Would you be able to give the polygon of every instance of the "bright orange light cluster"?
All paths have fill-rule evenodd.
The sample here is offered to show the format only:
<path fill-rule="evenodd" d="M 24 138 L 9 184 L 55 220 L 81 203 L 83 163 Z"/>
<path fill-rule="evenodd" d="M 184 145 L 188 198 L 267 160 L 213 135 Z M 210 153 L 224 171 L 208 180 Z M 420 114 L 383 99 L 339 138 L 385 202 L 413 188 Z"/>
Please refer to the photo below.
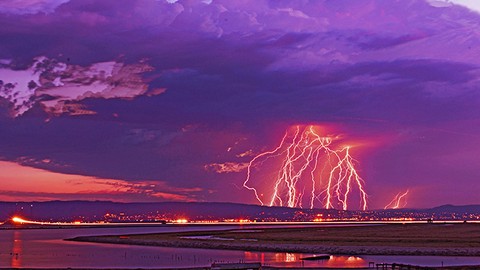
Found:
<path fill-rule="evenodd" d="M 29 220 L 27 220 L 23 218 L 16 216 L 15 216 L 11 218 L 11 220 L 13 223 L 22 224 L 27 224 L 44 225 L 49 223 L 35 221 Z"/>
<path fill-rule="evenodd" d="M 40 225 L 60 225 L 64 226 L 73 225 L 77 225 L 88 224 L 83 222 L 78 220 L 73 222 L 42 222 L 29 220 L 22 218 L 18 216 L 15 216 L 11 218 L 12 223 L 21 224 Z"/>
<path fill-rule="evenodd" d="M 15 216 L 11 219 L 14 223 L 18 223 L 22 224 L 26 223 L 30 223 L 30 221 L 24 219 L 16 216 Z"/>
<path fill-rule="evenodd" d="M 385 206 L 384 209 L 394 209 L 403 208 L 407 205 L 406 196 L 409 192 L 408 188 L 405 193 L 397 193 L 390 203 Z M 402 201 L 403 199 L 403 203 Z"/>
<path fill-rule="evenodd" d="M 182 219 L 184 218 L 175 220 L 175 223 L 179 223 L 183 224 L 188 223 L 188 220 L 186 219 Z"/>
<path fill-rule="evenodd" d="M 239 219 L 238 222 L 241 223 L 251 223 L 252 221 L 248 219 Z"/>
<path fill-rule="evenodd" d="M 302 202 L 308 195 L 309 207 L 313 208 L 316 200 L 321 201 L 323 206 L 327 209 L 331 209 L 338 205 L 345 211 L 348 207 L 348 200 L 355 186 L 358 191 L 360 199 L 360 209 L 367 210 L 367 195 L 364 188 L 364 182 L 357 172 L 354 166 L 354 160 L 350 154 L 350 146 L 345 146 L 338 149 L 334 148 L 333 143 L 335 138 L 319 136 L 318 127 L 310 125 L 305 127 L 296 126 L 292 135 L 287 131 L 279 144 L 275 149 L 261 153 L 251 160 L 247 168 L 247 175 L 243 185 L 247 189 L 253 191 L 257 200 L 264 206 L 264 200 L 257 190 L 250 185 L 253 168 L 260 165 L 268 159 L 281 157 L 282 161 L 276 178 L 273 182 L 273 192 L 267 203 L 271 206 L 275 205 L 293 207 L 302 207 Z M 308 184 L 299 185 L 306 182 L 308 178 L 310 191 L 305 190 Z M 323 184 L 319 179 L 322 175 L 327 178 Z"/>

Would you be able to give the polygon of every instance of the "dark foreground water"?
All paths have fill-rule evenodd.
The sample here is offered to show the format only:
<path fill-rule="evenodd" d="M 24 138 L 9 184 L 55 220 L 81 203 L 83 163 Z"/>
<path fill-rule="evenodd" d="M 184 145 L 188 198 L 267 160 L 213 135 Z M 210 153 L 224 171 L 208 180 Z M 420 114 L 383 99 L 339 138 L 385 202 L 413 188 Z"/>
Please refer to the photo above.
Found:
<path fill-rule="evenodd" d="M 316 254 L 260 252 L 175 248 L 173 248 L 104 244 L 64 241 L 63 239 L 77 236 L 167 232 L 194 230 L 210 230 L 244 228 L 249 226 L 229 226 L 166 226 L 154 227 L 92 228 L 54 229 L 8 230 L 0 230 L 0 267 L 29 267 L 50 268 L 54 267 L 71 268 L 89 267 L 102 268 L 112 267 L 121 268 L 158 268 L 204 266 L 208 266 L 215 262 L 261 262 L 267 265 L 281 266 L 330 267 L 366 267 L 369 262 L 382 263 L 390 263 L 394 262 L 430 266 L 455 265 L 480 264 L 480 257 L 444 257 L 422 256 L 332 256 L 329 260 L 315 261 L 302 261 L 301 258 L 312 256 Z"/>

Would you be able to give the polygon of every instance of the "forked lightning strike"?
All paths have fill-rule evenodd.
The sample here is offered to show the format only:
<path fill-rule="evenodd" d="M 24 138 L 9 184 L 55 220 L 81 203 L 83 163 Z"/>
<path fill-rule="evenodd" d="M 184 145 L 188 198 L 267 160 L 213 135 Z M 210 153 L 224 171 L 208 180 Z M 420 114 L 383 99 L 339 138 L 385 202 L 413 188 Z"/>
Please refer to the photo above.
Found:
<path fill-rule="evenodd" d="M 350 154 L 350 147 L 346 146 L 339 149 L 332 148 L 334 138 L 320 136 L 314 125 L 302 128 L 298 125 L 292 135 L 287 131 L 280 143 L 275 149 L 261 153 L 251 160 L 247 168 L 247 175 L 243 185 L 247 189 L 253 191 L 257 200 L 262 204 L 275 205 L 293 207 L 302 207 L 302 200 L 307 200 L 311 209 L 314 207 L 316 201 L 320 201 L 323 207 L 327 209 L 332 209 L 338 206 L 344 210 L 348 208 L 350 198 L 354 189 L 359 193 L 361 209 L 367 210 L 367 196 L 364 186 L 364 182 L 357 172 L 354 166 L 354 160 Z M 274 159 L 282 157 L 276 178 L 273 182 L 272 194 L 268 199 L 263 199 L 257 190 L 248 183 L 252 180 L 252 172 L 255 167 L 259 166 L 268 159 Z M 326 179 L 324 182 L 320 181 L 322 177 Z M 306 187 L 311 191 L 305 192 Z"/>
<path fill-rule="evenodd" d="M 404 208 L 407 204 L 406 197 L 405 197 L 409 192 L 408 188 L 405 193 L 397 193 L 390 203 L 385 206 L 384 209 L 395 209 Z M 403 199 L 403 204 L 402 202 Z"/>

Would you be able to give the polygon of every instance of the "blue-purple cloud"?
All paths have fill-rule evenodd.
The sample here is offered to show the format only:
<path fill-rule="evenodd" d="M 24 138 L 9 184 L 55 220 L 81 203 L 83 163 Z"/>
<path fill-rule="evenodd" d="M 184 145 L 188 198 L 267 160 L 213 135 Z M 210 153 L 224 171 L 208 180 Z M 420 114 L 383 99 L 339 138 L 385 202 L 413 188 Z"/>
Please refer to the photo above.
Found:
<path fill-rule="evenodd" d="M 244 164 L 252 157 L 241 153 L 255 153 L 274 146 L 289 125 L 315 123 L 333 125 L 347 137 L 380 142 L 370 148 L 359 150 L 361 168 L 374 206 L 383 207 L 382 203 L 391 199 L 379 194 L 395 194 L 401 189 L 415 187 L 422 192 L 436 190 L 431 202 L 411 199 L 419 206 L 450 202 L 473 203 L 469 195 L 455 201 L 442 191 L 458 187 L 457 181 L 467 186 L 480 176 L 474 165 L 479 161 L 472 147 L 479 143 L 480 95 L 478 89 L 480 74 L 480 15 L 464 7 L 432 1 L 292 1 L 156 1 L 73 0 L 69 1 L 23 1 L 24 6 L 0 5 L 0 38 L 0 156 L 7 160 L 58 172 L 136 181 L 165 181 L 173 187 L 186 188 L 203 187 L 203 200 L 227 200 L 255 202 L 250 193 L 235 189 L 242 184 Z M 217 191 L 226 189 L 239 194 L 235 199 Z M 462 190 L 468 194 L 480 191 L 470 188 Z M 46 159 L 52 162 L 37 162 Z"/>

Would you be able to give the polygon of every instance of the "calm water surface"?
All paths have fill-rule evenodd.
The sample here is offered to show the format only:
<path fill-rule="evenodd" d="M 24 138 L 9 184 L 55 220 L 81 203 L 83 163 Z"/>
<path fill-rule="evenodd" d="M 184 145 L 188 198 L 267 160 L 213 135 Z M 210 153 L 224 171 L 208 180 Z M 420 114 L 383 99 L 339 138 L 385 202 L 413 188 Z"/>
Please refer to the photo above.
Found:
<path fill-rule="evenodd" d="M 0 230 L 0 267 L 37 267 L 41 268 L 62 267 L 91 267 L 104 268 L 108 267 L 139 268 L 157 268 L 201 266 L 208 266 L 214 262 L 262 262 L 263 264 L 279 266 L 356 267 L 368 266 L 368 262 L 393 262 L 414 264 L 430 266 L 449 265 L 480 264 L 480 258 L 474 257 L 392 256 L 332 256 L 329 260 L 315 261 L 301 261 L 303 257 L 313 256 L 314 254 L 261 252 L 174 248 L 89 243 L 64 241 L 63 239 L 77 236 L 144 233 L 171 232 L 194 230 L 211 230 L 249 228 L 249 226 L 230 225 L 232 226 L 172 226 L 148 227 L 96 228 L 48 229 L 16 230 Z M 260 228 L 258 225 L 251 228 Z"/>

